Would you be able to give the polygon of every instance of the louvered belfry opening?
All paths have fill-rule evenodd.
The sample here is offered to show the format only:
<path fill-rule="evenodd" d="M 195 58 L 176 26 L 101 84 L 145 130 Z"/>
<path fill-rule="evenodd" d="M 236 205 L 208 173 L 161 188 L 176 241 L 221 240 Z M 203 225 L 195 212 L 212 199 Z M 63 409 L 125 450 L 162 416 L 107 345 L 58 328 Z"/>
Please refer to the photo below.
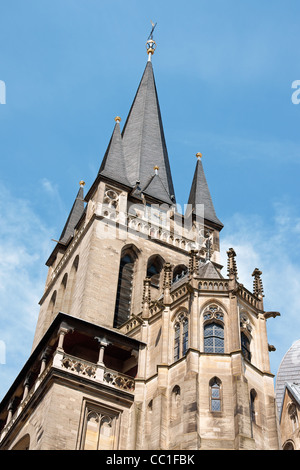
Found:
<path fill-rule="evenodd" d="M 127 321 L 130 315 L 130 311 L 131 303 L 133 282 L 134 264 L 134 257 L 130 254 L 125 254 L 121 259 L 119 271 L 118 286 L 117 291 L 115 311 L 114 320 L 114 327 L 118 327 Z"/>

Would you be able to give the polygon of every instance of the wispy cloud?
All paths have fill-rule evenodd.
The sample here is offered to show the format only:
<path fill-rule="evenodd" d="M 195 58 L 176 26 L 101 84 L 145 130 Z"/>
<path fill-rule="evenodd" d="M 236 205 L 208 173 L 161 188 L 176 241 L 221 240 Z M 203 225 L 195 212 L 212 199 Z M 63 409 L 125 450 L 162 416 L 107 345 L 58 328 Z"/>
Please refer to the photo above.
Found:
<path fill-rule="evenodd" d="M 250 276 L 256 267 L 262 270 L 262 276 L 265 294 L 265 310 L 280 311 L 281 317 L 274 319 L 269 319 L 267 323 L 269 343 L 276 347 L 276 352 L 270 353 L 272 372 L 277 373 L 281 359 L 294 341 L 300 338 L 300 268 L 299 264 L 300 254 L 300 219 L 295 208 L 281 203 L 275 203 L 273 216 L 269 221 L 255 215 L 235 214 L 232 219 L 226 221 L 227 233 L 222 240 L 222 263 L 226 267 L 226 251 L 229 247 L 233 247 L 237 254 L 237 260 L 239 280 L 251 291 L 253 278 Z"/>
<path fill-rule="evenodd" d="M 0 363 L 0 396 L 4 395 L 30 354 L 35 326 L 38 314 L 38 302 L 42 292 L 46 273 L 44 262 L 50 249 L 49 231 L 26 200 L 15 197 L 1 184 L 2 196 L 0 203 L 0 216 L 1 220 L 0 229 L 0 339 L 5 345 L 5 363 Z"/>

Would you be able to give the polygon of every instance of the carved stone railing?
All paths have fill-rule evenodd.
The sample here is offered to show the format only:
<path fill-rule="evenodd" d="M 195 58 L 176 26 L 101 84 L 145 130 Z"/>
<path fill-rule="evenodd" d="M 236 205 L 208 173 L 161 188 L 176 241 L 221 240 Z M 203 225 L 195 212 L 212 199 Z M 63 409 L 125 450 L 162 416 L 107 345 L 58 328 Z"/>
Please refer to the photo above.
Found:
<path fill-rule="evenodd" d="M 211 279 L 213 280 L 204 279 L 206 280 L 201 280 L 198 282 L 198 286 L 199 290 L 218 291 L 227 291 L 229 286 L 229 284 L 228 280 L 224 280 L 216 279 L 218 280 Z"/>
<path fill-rule="evenodd" d="M 166 243 L 179 248 L 188 252 L 192 249 L 200 248 L 197 242 L 184 236 L 184 235 L 171 231 L 169 227 L 165 227 L 162 225 L 157 225 L 151 221 L 129 215 L 128 218 L 128 229 L 134 230 L 134 231 L 143 235 L 150 239 L 154 239 L 159 240 Z"/>
<path fill-rule="evenodd" d="M 0 443 L 13 426 L 18 418 L 41 385 L 52 368 L 56 368 L 67 371 L 73 375 L 81 376 L 93 381 L 103 383 L 117 389 L 119 389 L 133 394 L 135 387 L 135 383 L 134 378 L 120 373 L 117 371 L 108 369 L 102 364 L 96 364 L 68 354 L 62 351 L 57 350 L 56 353 L 47 366 L 44 371 L 40 374 L 32 385 L 28 393 L 25 398 L 23 398 L 9 420 L 0 433 Z"/>
<path fill-rule="evenodd" d="M 135 387 L 135 383 L 133 378 L 112 370 L 106 369 L 105 370 L 103 378 L 103 381 L 118 388 L 126 391 L 133 392 Z"/>
<path fill-rule="evenodd" d="M 64 353 L 61 363 L 61 367 L 77 375 L 80 375 L 94 380 L 103 382 L 112 386 L 126 391 L 133 392 L 135 387 L 135 383 L 133 378 L 117 371 L 108 369 L 103 365 L 96 364 Z"/>
<path fill-rule="evenodd" d="M 50 363 L 43 372 L 43 373 L 39 375 L 37 379 L 32 386 L 27 395 L 20 403 L 16 410 L 7 424 L 5 425 L 0 434 L 0 442 L 2 441 L 5 436 L 13 426 L 19 416 L 25 408 L 30 400 L 33 396 L 40 385 L 43 381 L 45 377 L 48 373 L 52 366 L 52 360 Z"/>
<path fill-rule="evenodd" d="M 68 371 L 76 373 L 80 375 L 94 379 L 96 378 L 97 365 L 95 364 L 73 356 L 65 354 L 62 359 L 61 362 L 61 367 L 68 370 Z"/>
<path fill-rule="evenodd" d="M 247 302 L 252 306 L 256 308 L 260 307 L 259 306 L 259 301 L 255 295 L 249 291 L 241 284 L 239 284 L 237 291 L 241 298 Z"/>
<path fill-rule="evenodd" d="M 171 297 L 172 301 L 178 300 L 180 298 L 184 296 L 188 292 L 188 288 L 186 284 L 183 285 L 177 288 L 173 291 L 172 290 Z"/>

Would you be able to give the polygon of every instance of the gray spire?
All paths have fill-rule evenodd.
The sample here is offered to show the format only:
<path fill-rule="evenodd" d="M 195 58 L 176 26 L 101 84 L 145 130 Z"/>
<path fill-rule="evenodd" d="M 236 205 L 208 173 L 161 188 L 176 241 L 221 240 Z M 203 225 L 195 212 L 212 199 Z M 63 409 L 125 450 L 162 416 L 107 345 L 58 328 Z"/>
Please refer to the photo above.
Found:
<path fill-rule="evenodd" d="M 217 225 L 222 229 L 223 225 L 217 217 L 215 211 L 211 196 L 205 176 L 201 159 L 200 154 L 197 154 L 198 158 L 195 171 L 190 193 L 188 203 L 195 212 L 195 210 L 197 205 L 203 204 L 204 208 L 204 219 Z"/>
<path fill-rule="evenodd" d="M 123 150 L 123 146 L 119 123 L 121 119 L 117 116 L 115 119 L 116 123 L 108 146 L 105 154 L 98 174 L 104 176 L 114 181 L 116 181 L 126 185 L 127 186 L 131 186 L 126 176 L 126 171 Z"/>
<path fill-rule="evenodd" d="M 84 192 L 83 190 L 84 182 L 80 181 L 80 187 L 66 223 L 59 239 L 59 243 L 67 244 L 74 234 L 74 230 L 76 226 L 84 212 L 85 208 L 84 207 Z"/>
<path fill-rule="evenodd" d="M 145 188 L 145 194 L 153 197 L 164 202 L 175 203 L 174 189 L 171 174 L 168 155 L 165 140 L 160 109 L 151 60 L 148 61 L 141 80 L 131 108 L 122 132 L 124 156 L 126 164 L 127 178 L 133 187 L 138 181 L 143 192 Z M 153 179 L 153 170 L 154 166 L 159 167 L 159 174 Z"/>

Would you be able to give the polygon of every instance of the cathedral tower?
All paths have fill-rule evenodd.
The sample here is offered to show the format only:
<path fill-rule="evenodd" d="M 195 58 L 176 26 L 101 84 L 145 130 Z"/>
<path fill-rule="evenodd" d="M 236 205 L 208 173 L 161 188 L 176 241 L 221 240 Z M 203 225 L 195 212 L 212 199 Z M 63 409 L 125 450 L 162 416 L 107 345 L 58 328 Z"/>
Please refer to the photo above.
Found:
<path fill-rule="evenodd" d="M 147 44 L 148 60 L 127 118 L 121 131 L 121 118 L 117 116 L 109 143 L 94 182 L 85 195 L 82 181 L 63 231 L 47 261 L 48 273 L 30 357 L 0 404 L 0 449 L 118 449 L 122 450 L 163 449 L 278 449 L 278 441 L 273 378 L 270 369 L 266 321 L 273 313 L 264 311 L 261 273 L 257 268 L 253 272 L 254 283 L 252 293 L 239 282 L 235 251 L 229 248 L 227 274 L 223 273 L 219 258 L 219 235 L 223 226 L 216 214 L 204 171 L 201 154 L 197 153 L 186 214 L 178 213 L 152 62 L 155 44 L 151 36 Z"/>

